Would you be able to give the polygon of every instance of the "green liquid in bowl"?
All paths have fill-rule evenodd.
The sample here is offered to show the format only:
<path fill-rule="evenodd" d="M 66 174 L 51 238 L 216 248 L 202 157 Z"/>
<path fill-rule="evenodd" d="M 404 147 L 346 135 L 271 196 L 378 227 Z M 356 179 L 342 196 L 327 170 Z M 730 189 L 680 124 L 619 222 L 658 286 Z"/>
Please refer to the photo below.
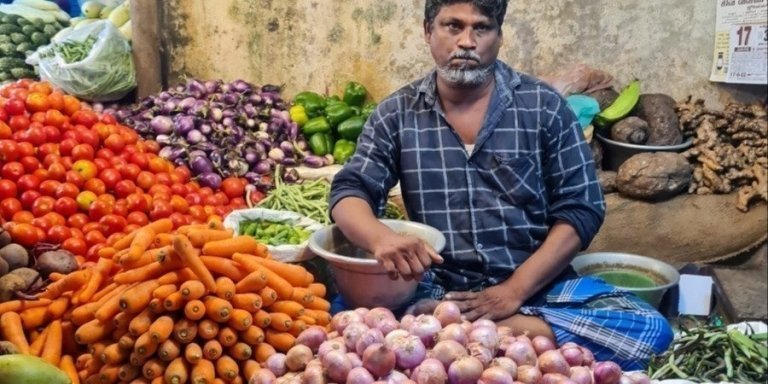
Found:
<path fill-rule="evenodd" d="M 611 270 L 607 271 L 603 271 L 595 273 L 594 276 L 602 279 L 606 282 L 615 286 L 627 288 L 652 288 L 657 286 L 657 283 L 649 277 L 641 273 L 627 270 Z"/>

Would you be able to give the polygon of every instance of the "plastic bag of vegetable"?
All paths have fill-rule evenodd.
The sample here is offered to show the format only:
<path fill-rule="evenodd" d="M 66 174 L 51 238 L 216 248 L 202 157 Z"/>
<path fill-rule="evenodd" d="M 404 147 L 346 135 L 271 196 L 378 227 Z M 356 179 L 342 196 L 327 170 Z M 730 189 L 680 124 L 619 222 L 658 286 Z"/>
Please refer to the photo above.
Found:
<path fill-rule="evenodd" d="M 281 224 L 285 224 L 275 230 L 279 231 L 291 228 L 283 228 L 288 227 L 300 228 L 304 231 L 311 233 L 324 227 L 318 222 L 295 212 L 274 210 L 261 208 L 251 208 L 233 211 L 224 218 L 223 224 L 226 228 L 230 228 L 238 235 L 248 235 L 243 233 L 245 229 L 243 225 L 249 222 L 253 222 L 258 220 Z M 314 255 L 310 252 L 305 251 L 309 240 L 305 240 L 298 244 L 268 245 L 268 249 L 273 259 L 283 262 L 288 262 L 293 263 L 305 261 L 311 259 Z M 259 239 L 266 243 L 265 239 Z"/>
<path fill-rule="evenodd" d="M 130 44 L 112 23 L 106 20 L 102 20 L 91 23 L 80 28 L 64 32 L 55 42 L 40 48 L 27 58 L 27 63 L 38 66 L 41 79 L 46 80 L 68 93 L 89 101 L 118 101 L 137 86 L 135 71 Z"/>

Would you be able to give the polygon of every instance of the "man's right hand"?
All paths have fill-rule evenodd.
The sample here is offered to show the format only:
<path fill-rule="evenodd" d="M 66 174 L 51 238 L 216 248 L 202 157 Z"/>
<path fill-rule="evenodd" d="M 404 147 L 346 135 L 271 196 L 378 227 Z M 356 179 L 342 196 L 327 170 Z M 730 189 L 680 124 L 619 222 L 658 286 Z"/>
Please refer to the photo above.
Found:
<path fill-rule="evenodd" d="M 420 279 L 424 272 L 434 263 L 439 264 L 443 262 L 443 258 L 429 245 L 424 241 L 417 237 L 409 235 L 402 235 L 390 230 L 381 235 L 374 243 L 371 250 L 374 256 L 382 265 L 387 271 L 392 279 L 396 279 L 400 276 L 407 280 L 414 279 Z"/>

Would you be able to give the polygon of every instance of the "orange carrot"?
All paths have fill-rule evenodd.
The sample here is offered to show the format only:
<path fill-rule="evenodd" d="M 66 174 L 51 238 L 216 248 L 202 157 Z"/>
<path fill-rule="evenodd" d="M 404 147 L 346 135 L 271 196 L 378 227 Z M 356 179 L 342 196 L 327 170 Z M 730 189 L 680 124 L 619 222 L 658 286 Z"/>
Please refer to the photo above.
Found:
<path fill-rule="evenodd" d="M 254 315 L 253 324 L 258 326 L 262 328 L 268 328 L 271 322 L 272 321 L 270 316 L 269 313 L 263 310 L 258 310 Z"/>
<path fill-rule="evenodd" d="M 135 344 L 135 340 L 132 336 L 128 335 L 124 335 L 119 339 L 117 343 L 119 348 L 123 349 L 121 350 L 132 351 L 133 349 Z"/>
<path fill-rule="evenodd" d="M 188 280 L 197 278 L 190 268 L 186 268 L 180 269 L 168 272 L 160 277 L 157 281 L 161 284 L 177 284 Z"/>
<path fill-rule="evenodd" d="M 330 310 L 331 306 L 330 302 L 325 299 L 321 297 L 315 297 L 315 299 L 311 302 L 306 304 L 305 308 L 315 310 L 327 312 Z"/>
<path fill-rule="evenodd" d="M 112 365 L 118 365 L 123 363 L 127 359 L 130 354 L 130 351 L 123 349 L 121 349 L 118 343 L 114 343 L 107 346 L 104 350 L 101 355 L 101 359 L 105 364 Z"/>
<path fill-rule="evenodd" d="M 199 229 L 191 231 L 186 234 L 189 238 L 193 245 L 198 248 L 203 246 L 209 242 L 229 239 L 233 237 L 234 233 L 231 229 L 220 230 L 216 229 L 209 229 Z"/>
<path fill-rule="evenodd" d="M 226 322 L 230 317 L 232 313 L 233 309 L 231 303 L 225 300 L 212 296 L 206 296 L 203 301 L 206 308 L 206 312 L 207 316 L 215 321 L 220 322 Z"/>
<path fill-rule="evenodd" d="M 114 282 L 111 282 L 111 283 L 98 290 L 93 296 L 90 301 L 92 302 L 95 301 L 99 301 L 105 297 L 106 296 L 110 294 L 116 289 L 122 287 L 122 286 Z"/>
<path fill-rule="evenodd" d="M 206 222 L 207 227 L 211 229 L 224 230 L 226 229 L 223 224 L 223 222 L 220 216 L 216 215 L 211 215 L 208 219 L 207 224 Z"/>
<path fill-rule="evenodd" d="M 199 280 L 188 280 L 181 284 L 179 291 L 182 297 L 186 300 L 192 300 L 199 299 L 204 296 L 207 292 L 205 285 Z"/>
<path fill-rule="evenodd" d="M 137 378 L 140 373 L 140 366 L 135 366 L 129 363 L 120 366 L 120 369 L 118 373 L 118 378 L 123 382 L 127 382 L 136 378 Z"/>
<path fill-rule="evenodd" d="M 307 325 L 315 325 L 317 324 L 317 320 L 315 318 L 305 315 L 303 315 L 298 317 L 297 316 L 296 320 L 300 320 L 304 322 Z"/>
<path fill-rule="evenodd" d="M 113 322 L 116 329 L 125 328 L 127 328 L 129 324 L 133 317 L 133 316 L 125 312 L 120 312 L 113 318 Z"/>
<path fill-rule="evenodd" d="M 65 277 L 51 284 L 49 284 L 45 291 L 40 296 L 40 298 L 54 299 L 69 291 L 74 291 L 86 284 L 91 274 L 91 270 L 79 270 L 66 275 Z"/>
<path fill-rule="evenodd" d="M 261 369 L 261 365 L 256 361 L 252 359 L 250 359 L 243 362 L 242 365 L 241 369 L 243 373 L 244 377 L 249 377 L 247 378 L 253 377 L 254 374 L 260 369 Z"/>
<path fill-rule="evenodd" d="M 242 293 L 257 292 L 263 288 L 267 285 L 267 274 L 262 268 L 252 271 L 236 284 L 236 293 Z"/>
<path fill-rule="evenodd" d="M 305 275 L 307 272 L 305 268 L 299 265 L 285 263 L 274 260 L 266 259 L 257 257 L 252 259 L 275 273 L 287 281 L 293 286 L 304 286 L 305 280 L 306 280 Z"/>
<path fill-rule="evenodd" d="M 0 314 L 8 312 L 20 312 L 26 309 L 38 307 L 44 307 L 50 305 L 51 301 L 50 299 L 40 299 L 31 301 L 27 300 L 12 300 L 0 303 Z"/>
<path fill-rule="evenodd" d="M 284 299 L 290 299 L 293 294 L 293 286 L 281 276 L 269 268 L 264 267 L 262 269 L 267 276 L 267 285 L 276 291 L 279 298 Z M 252 261 L 256 258 L 250 258 L 246 255 L 238 254 L 233 255 L 233 260 L 250 269 L 256 269 L 254 265 L 260 265 L 258 262 Z"/>
<path fill-rule="evenodd" d="M 191 364 L 197 364 L 201 360 L 203 356 L 202 349 L 199 344 L 195 343 L 190 343 L 186 345 L 184 355 L 186 361 Z"/>
<path fill-rule="evenodd" d="M 222 378 L 226 381 L 231 381 L 236 378 L 239 374 L 239 367 L 234 359 L 226 355 L 219 357 L 219 359 L 215 362 L 217 375 Z"/>
<path fill-rule="evenodd" d="M 221 240 L 207 242 L 202 248 L 203 254 L 213 256 L 225 257 L 230 258 L 236 253 L 253 254 L 258 248 L 258 241 L 250 236 L 239 236 L 232 238 Z"/>
<path fill-rule="evenodd" d="M 267 307 L 271 305 L 278 300 L 278 296 L 276 291 L 269 286 L 265 286 L 260 290 L 256 292 L 262 297 L 262 306 Z"/>
<path fill-rule="evenodd" d="M 200 281 L 202 281 L 209 291 L 215 292 L 216 288 L 215 280 L 208 269 L 205 266 L 200 259 L 198 250 L 192 245 L 187 237 L 183 235 L 177 235 L 174 239 L 173 245 L 174 251 L 179 257 L 185 265 L 193 271 Z"/>
<path fill-rule="evenodd" d="M 62 342 L 62 329 L 60 320 L 54 320 L 48 328 L 48 332 L 45 343 L 41 352 L 41 358 L 53 365 L 58 366 L 62 353 L 61 354 Z"/>
<path fill-rule="evenodd" d="M 203 302 L 199 300 L 191 300 L 185 304 L 184 309 L 184 313 L 187 318 L 191 320 L 199 320 L 203 318 L 206 313 L 205 306 Z"/>
<path fill-rule="evenodd" d="M 128 284 L 138 282 L 143 282 L 152 279 L 156 279 L 164 274 L 181 268 L 182 266 L 179 261 L 174 261 L 176 262 L 163 263 L 154 262 L 134 269 L 124 270 L 116 274 L 113 278 L 114 281 L 121 284 Z M 175 283 L 175 281 L 171 282 L 162 282 L 158 281 L 161 285 L 169 283 Z"/>
<path fill-rule="evenodd" d="M 78 371 L 85 369 L 86 364 L 88 360 L 92 359 L 92 354 L 88 353 L 84 353 L 80 355 L 75 359 L 75 366 Z"/>
<path fill-rule="evenodd" d="M 237 341 L 237 334 L 235 330 L 227 326 L 221 328 L 218 335 L 217 334 L 217 339 L 223 347 L 228 347 L 234 345 Z"/>
<path fill-rule="evenodd" d="M 215 293 L 217 297 L 227 300 L 229 300 L 234 296 L 235 292 L 235 283 L 228 277 L 223 276 L 219 277 L 215 280 L 216 285 L 216 289 Z"/>
<path fill-rule="evenodd" d="M 161 248 L 167 246 L 172 245 L 173 234 L 169 233 L 157 233 L 153 242 L 151 246 L 151 248 Z"/>
<path fill-rule="evenodd" d="M 264 341 L 264 333 L 261 327 L 254 325 L 249 327 L 244 331 L 240 332 L 239 337 L 240 340 L 247 343 L 251 345 L 255 345 L 260 343 Z"/>
<path fill-rule="evenodd" d="M 158 348 L 157 352 L 157 356 L 162 360 L 168 362 L 173 360 L 180 356 L 181 352 L 181 347 L 179 343 L 171 339 L 163 341 Z"/>
<path fill-rule="evenodd" d="M 142 356 L 138 354 L 135 352 L 131 352 L 129 356 L 129 360 L 130 364 L 137 367 L 141 367 L 145 364 L 148 359 L 148 357 Z"/>
<path fill-rule="evenodd" d="M 166 233 L 170 232 L 173 228 L 173 224 L 171 220 L 167 218 L 163 218 L 150 223 L 144 226 L 133 231 L 132 232 L 116 241 L 112 246 L 114 248 L 119 251 L 120 250 L 128 248 L 132 243 L 134 239 L 138 232 L 145 228 L 151 228 L 155 234 Z"/>
<path fill-rule="evenodd" d="M 80 382 L 74 362 L 72 356 L 68 355 L 64 355 L 60 360 L 58 368 L 65 373 L 70 380 L 72 384 L 79 384 Z"/>
<path fill-rule="evenodd" d="M 292 323 L 291 329 L 288 332 L 297 337 L 303 331 L 308 328 L 307 324 L 302 320 L 298 319 L 294 319 Z"/>
<path fill-rule="evenodd" d="M 163 301 L 163 308 L 169 312 L 178 310 L 184 307 L 185 300 L 180 291 L 176 291 L 167 296 Z"/>
<path fill-rule="evenodd" d="M 137 353 L 139 356 L 148 357 L 152 356 L 156 351 L 159 345 L 156 341 L 151 338 L 148 332 L 141 335 L 136 339 L 133 352 Z"/>
<path fill-rule="evenodd" d="M 269 314 L 271 319 L 270 323 L 270 327 L 275 330 L 282 332 L 286 332 L 290 330 L 292 325 L 293 320 L 292 320 L 291 316 L 285 313 L 279 312 L 273 312 Z"/>
<path fill-rule="evenodd" d="M 242 309 L 233 309 L 232 314 L 229 319 L 227 324 L 231 327 L 238 331 L 243 331 L 249 327 L 250 327 L 253 321 L 253 318 L 250 312 Z"/>
<path fill-rule="evenodd" d="M 176 229 L 175 233 L 182 234 L 188 236 L 189 236 L 190 233 L 194 231 L 206 229 L 210 229 L 207 224 L 186 224 L 188 225 L 183 225 Z"/>
<path fill-rule="evenodd" d="M 127 285 L 118 285 L 96 301 L 87 303 L 76 308 L 71 312 L 72 321 L 77 325 L 81 325 L 93 320 L 98 312 L 101 311 L 100 318 L 109 319 L 119 312 L 119 296 L 131 286 Z M 93 299 L 97 298 L 95 294 Z"/>
<path fill-rule="evenodd" d="M 180 264 L 180 260 L 176 255 L 173 249 L 173 245 L 167 245 L 160 248 L 151 249 L 146 252 L 148 258 L 150 258 L 153 262 L 157 262 L 163 265 L 171 265 Z"/>
<path fill-rule="evenodd" d="M 50 325 L 44 329 L 36 338 L 29 338 L 32 342 L 30 345 L 30 353 L 31 355 L 40 357 L 50 327 Z"/>
<path fill-rule="evenodd" d="M 46 322 L 50 321 L 50 317 L 48 315 L 48 309 L 43 307 L 33 308 L 27 309 L 19 313 L 23 326 L 25 330 L 30 330 L 41 326 Z"/>
<path fill-rule="evenodd" d="M 12 312 L 6 312 L 0 316 L 0 329 L 5 340 L 9 341 L 16 346 L 19 351 L 24 354 L 29 354 L 30 350 L 30 347 L 24 333 L 22 325 L 21 318 L 18 313 Z"/>
<path fill-rule="evenodd" d="M 100 248 L 96 255 L 100 258 L 113 259 L 114 256 L 117 252 L 117 250 L 111 246 L 107 246 Z"/>
<path fill-rule="evenodd" d="M 300 287 L 294 287 L 293 295 L 290 300 L 297 302 L 303 306 L 307 303 L 313 302 L 315 296 L 308 288 Z"/>
<path fill-rule="evenodd" d="M 324 284 L 320 283 L 311 283 L 313 284 L 309 284 L 308 288 L 311 293 L 316 297 L 325 297 L 326 293 L 326 287 Z"/>
<path fill-rule="evenodd" d="M 233 307 L 246 310 L 252 313 L 262 308 L 262 300 L 261 296 L 255 293 L 239 293 L 235 294 L 232 300 Z"/>
<path fill-rule="evenodd" d="M 216 360 L 221 356 L 223 351 L 222 346 L 219 341 L 211 339 L 206 342 L 203 347 L 203 355 L 206 359 L 211 360 Z"/>
<path fill-rule="evenodd" d="M 281 312 L 286 314 L 293 318 L 300 316 L 304 314 L 304 307 L 297 302 L 288 300 L 280 300 L 271 304 L 268 308 L 269 311 L 274 312 Z"/>
<path fill-rule="evenodd" d="M 113 383 L 117 382 L 120 366 L 109 365 L 105 365 L 101 367 L 99 372 L 98 379 L 100 383 Z"/>
<path fill-rule="evenodd" d="M 253 352 L 251 347 L 247 343 L 239 342 L 228 348 L 228 355 L 236 360 L 240 361 L 244 361 L 250 358 Z"/>
<path fill-rule="evenodd" d="M 182 318 L 175 323 L 173 330 L 174 339 L 180 343 L 185 344 L 189 343 L 193 341 L 197 335 L 198 331 L 198 324 L 194 321 L 187 319 Z"/>
<path fill-rule="evenodd" d="M 162 300 L 158 298 L 152 298 L 147 306 L 148 309 L 153 313 L 159 315 L 164 313 L 165 312 L 164 305 L 164 300 Z"/>
<path fill-rule="evenodd" d="M 314 310 L 305 308 L 305 314 L 312 317 L 316 320 L 317 324 L 323 326 L 330 324 L 331 319 L 331 315 L 326 311 Z"/>
<path fill-rule="evenodd" d="M 104 258 L 100 258 L 98 261 L 90 278 L 86 284 L 83 290 L 77 298 L 79 303 L 86 303 L 93 297 L 106 277 L 107 273 L 111 270 L 114 264 L 112 260 Z"/>
<path fill-rule="evenodd" d="M 146 309 L 140 313 L 133 318 L 129 324 L 129 333 L 134 337 L 138 337 L 148 331 L 151 325 L 154 320 L 154 316 L 149 309 Z"/>
<path fill-rule="evenodd" d="M 214 364 L 210 360 L 201 359 L 197 362 L 196 362 L 192 368 L 190 378 L 192 383 L 209 383 L 213 384 L 216 376 Z"/>
<path fill-rule="evenodd" d="M 215 256 L 200 255 L 200 259 L 209 271 L 218 275 L 227 277 L 235 281 L 241 281 L 248 273 L 242 269 L 239 264 L 229 259 Z"/>
<path fill-rule="evenodd" d="M 166 363 L 156 358 L 152 358 L 147 361 L 142 367 L 142 373 L 144 377 L 150 380 L 154 379 L 158 377 L 162 377 L 166 367 Z"/>
<path fill-rule="evenodd" d="M 209 340 L 215 338 L 219 331 L 219 327 L 218 323 L 217 323 L 212 320 L 208 319 L 203 319 L 205 320 L 200 321 L 198 325 L 198 332 L 201 338 L 205 340 Z"/>
<path fill-rule="evenodd" d="M 165 371 L 164 375 L 164 379 L 165 383 L 172 384 L 182 384 L 187 382 L 188 377 L 188 373 L 186 365 L 182 357 L 177 357 L 170 362 Z"/>
<path fill-rule="evenodd" d="M 138 229 L 135 234 L 128 249 L 130 251 L 121 260 L 122 264 L 136 262 L 151 245 L 156 234 L 154 230 L 149 226 L 145 226 Z"/>
<path fill-rule="evenodd" d="M 267 329 L 265 335 L 265 342 L 271 345 L 277 350 L 284 353 L 288 351 L 292 347 L 295 345 L 295 337 L 287 332 L 279 332 L 271 329 Z"/>
<path fill-rule="evenodd" d="M 148 332 L 151 338 L 157 343 L 161 343 L 168 339 L 173 331 L 174 321 L 170 316 L 159 316 L 150 326 Z"/>
<path fill-rule="evenodd" d="M 152 297 L 155 298 L 161 299 L 161 300 L 165 298 L 172 293 L 177 291 L 178 287 L 174 284 L 164 284 L 166 285 L 161 285 L 156 289 L 152 292 Z"/>
<path fill-rule="evenodd" d="M 122 294 L 119 300 L 119 305 L 122 310 L 131 314 L 138 313 L 145 309 L 152 298 L 152 292 L 160 286 L 159 282 L 155 278 L 138 284 L 136 286 L 129 289 Z"/>
<path fill-rule="evenodd" d="M 78 327 L 75 333 L 75 341 L 79 344 L 91 344 L 104 339 L 114 330 L 114 325 L 112 321 L 108 321 L 107 323 L 103 323 L 97 319 L 95 319 Z"/>
<path fill-rule="evenodd" d="M 254 352 L 254 356 L 257 362 L 262 363 L 266 362 L 269 357 L 277 353 L 276 349 L 270 344 L 266 342 L 261 343 L 256 345 Z"/>

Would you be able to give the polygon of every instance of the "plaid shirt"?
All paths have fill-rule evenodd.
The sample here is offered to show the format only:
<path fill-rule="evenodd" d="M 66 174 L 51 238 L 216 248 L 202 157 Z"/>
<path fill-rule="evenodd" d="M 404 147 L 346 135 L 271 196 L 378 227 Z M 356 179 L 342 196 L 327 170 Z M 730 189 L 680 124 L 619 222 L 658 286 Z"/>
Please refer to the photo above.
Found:
<path fill-rule="evenodd" d="M 554 221 L 563 220 L 575 227 L 584 249 L 588 246 L 602 223 L 605 211 L 604 199 L 598 183 L 592 157 L 576 118 L 564 99 L 553 89 L 539 80 L 516 72 L 498 60 L 495 67 L 495 90 L 472 153 L 468 153 L 461 139 L 448 123 L 437 99 L 435 72 L 399 90 L 381 102 L 368 120 L 358 142 L 356 153 L 334 178 L 330 200 L 331 208 L 344 197 L 355 196 L 366 200 L 378 215 L 383 212 L 389 191 L 399 180 L 409 219 L 436 227 L 446 236 L 445 263 L 434 267 L 435 282 L 451 290 L 472 290 L 494 285 L 504 280 L 541 245 Z"/>

